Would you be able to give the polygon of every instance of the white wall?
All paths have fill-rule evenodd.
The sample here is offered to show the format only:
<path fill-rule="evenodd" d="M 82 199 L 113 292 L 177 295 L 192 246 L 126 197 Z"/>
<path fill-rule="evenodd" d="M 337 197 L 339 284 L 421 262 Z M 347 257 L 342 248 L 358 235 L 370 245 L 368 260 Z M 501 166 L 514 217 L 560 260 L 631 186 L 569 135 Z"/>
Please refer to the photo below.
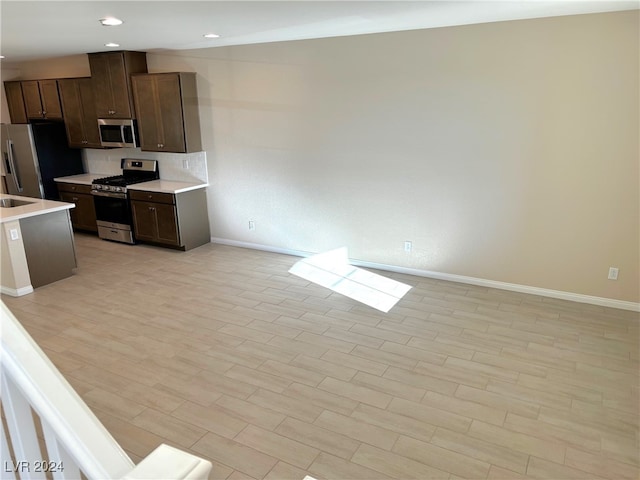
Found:
<path fill-rule="evenodd" d="M 20 222 L 16 220 L 7 222 L 0 224 L 0 273 L 1 285 L 0 289 L 3 294 L 7 294 L 13 296 L 20 296 L 33 291 L 20 226 Z M 12 239 L 11 231 L 17 232 L 17 239 Z"/>
<path fill-rule="evenodd" d="M 290 42 L 149 55 L 150 71 L 197 71 L 204 141 L 209 165 L 212 236 L 302 251 L 319 251 L 346 245 L 352 258 L 369 261 L 637 302 L 639 298 L 638 12 L 620 12 L 307 41 Z M 619 281 L 607 280 L 608 266 L 620 267 Z M 411 255 L 402 251 L 405 239 L 414 242 Z M 255 221 L 256 231 L 248 231 L 248 220 Z"/>

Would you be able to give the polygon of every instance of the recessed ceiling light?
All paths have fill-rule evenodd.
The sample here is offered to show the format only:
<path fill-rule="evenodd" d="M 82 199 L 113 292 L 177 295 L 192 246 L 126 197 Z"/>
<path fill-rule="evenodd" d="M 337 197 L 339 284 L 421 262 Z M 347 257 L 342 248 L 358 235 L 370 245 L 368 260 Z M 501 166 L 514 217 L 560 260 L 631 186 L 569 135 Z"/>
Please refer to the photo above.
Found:
<path fill-rule="evenodd" d="M 123 21 L 117 18 L 113 17 L 107 17 L 99 20 L 100 23 L 104 26 L 115 26 L 120 25 L 124 22 Z"/>
<path fill-rule="evenodd" d="M 219 38 L 220 36 L 220 35 L 213 33 L 210 33 L 202 35 L 206 38 Z"/>
<path fill-rule="evenodd" d="M 108 47 L 112 48 L 119 47 L 120 45 L 116 43 L 112 42 L 108 42 L 110 43 L 106 43 L 105 46 Z"/>

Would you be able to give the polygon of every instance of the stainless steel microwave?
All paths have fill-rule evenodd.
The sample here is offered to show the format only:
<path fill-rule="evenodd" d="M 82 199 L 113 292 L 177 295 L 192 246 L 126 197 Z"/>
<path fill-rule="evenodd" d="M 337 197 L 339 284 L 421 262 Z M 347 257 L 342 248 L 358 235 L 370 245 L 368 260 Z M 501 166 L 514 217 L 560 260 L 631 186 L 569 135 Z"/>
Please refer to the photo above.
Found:
<path fill-rule="evenodd" d="M 137 127 L 136 120 L 130 119 L 98 119 L 98 123 L 101 145 L 105 147 L 127 147 L 134 148 L 139 146 L 137 135 Z"/>

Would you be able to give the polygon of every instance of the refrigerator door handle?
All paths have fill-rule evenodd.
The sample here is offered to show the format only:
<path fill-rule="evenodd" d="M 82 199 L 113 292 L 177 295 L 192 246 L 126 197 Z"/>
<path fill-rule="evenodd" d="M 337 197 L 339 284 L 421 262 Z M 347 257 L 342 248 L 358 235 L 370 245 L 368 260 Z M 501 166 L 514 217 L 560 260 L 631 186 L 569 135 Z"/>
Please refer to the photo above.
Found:
<path fill-rule="evenodd" d="M 4 156 L 5 166 L 6 174 L 11 175 L 12 175 L 11 165 L 9 159 L 8 153 L 5 151 L 3 152 Z"/>
<path fill-rule="evenodd" d="M 19 193 L 24 191 L 21 182 L 19 172 L 15 163 L 14 158 L 14 148 L 12 140 L 7 140 L 7 151 L 5 154 L 5 159 L 7 162 L 8 171 L 13 173 L 11 175 L 14 181 L 16 188 Z"/>

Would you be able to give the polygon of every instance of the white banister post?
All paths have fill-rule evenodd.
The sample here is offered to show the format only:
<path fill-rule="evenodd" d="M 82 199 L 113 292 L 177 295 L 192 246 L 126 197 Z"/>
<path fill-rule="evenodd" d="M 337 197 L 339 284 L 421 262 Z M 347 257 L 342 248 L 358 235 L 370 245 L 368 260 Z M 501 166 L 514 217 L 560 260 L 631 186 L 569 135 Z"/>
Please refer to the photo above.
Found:
<path fill-rule="evenodd" d="M 15 456 L 15 460 L 11 465 L 23 480 L 32 480 L 45 479 L 44 473 L 40 471 L 35 471 L 36 462 L 44 460 L 40 450 L 30 405 L 13 383 L 4 373 L 2 379 L 2 406 L 4 411 Z"/>
<path fill-rule="evenodd" d="M 0 443 L 0 461 L 1 465 L 2 473 L 1 477 L 5 480 L 15 480 L 15 474 L 13 471 L 13 462 L 10 453 L 4 428 L 4 426 L 0 424 Z"/>
<path fill-rule="evenodd" d="M 207 480 L 212 467 L 211 462 L 198 457 L 165 444 L 161 444 L 138 464 L 134 469 L 125 475 L 122 480 L 170 479 L 175 480 Z"/>
<path fill-rule="evenodd" d="M 81 479 L 81 473 L 78 467 L 66 450 L 60 443 L 55 433 L 49 424 L 43 418 L 41 422 L 45 440 L 49 461 L 47 469 L 52 475 L 54 480 Z"/>

